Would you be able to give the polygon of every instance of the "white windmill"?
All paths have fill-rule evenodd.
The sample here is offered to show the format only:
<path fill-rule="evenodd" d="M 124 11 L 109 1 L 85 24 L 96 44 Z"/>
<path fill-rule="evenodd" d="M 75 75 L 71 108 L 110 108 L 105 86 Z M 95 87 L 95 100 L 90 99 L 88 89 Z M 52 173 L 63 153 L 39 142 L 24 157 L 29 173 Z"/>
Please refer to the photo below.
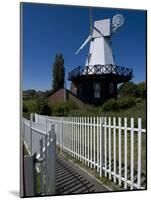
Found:
<path fill-rule="evenodd" d="M 79 66 L 74 69 L 68 73 L 68 80 L 72 81 L 71 86 L 71 92 L 73 93 L 85 103 L 92 104 L 96 106 L 101 105 L 107 100 L 111 98 L 117 98 L 117 92 L 118 84 L 128 81 L 132 79 L 133 73 L 132 69 L 121 66 L 117 66 L 114 62 L 114 60 L 111 45 L 111 38 L 113 34 L 117 32 L 124 22 L 124 17 L 120 14 L 115 15 L 112 19 L 105 19 L 92 22 L 92 17 L 90 9 L 90 34 L 86 40 L 81 46 L 76 53 L 77 54 L 81 50 L 90 42 L 89 52 L 86 61 L 85 66 Z"/>
<path fill-rule="evenodd" d="M 106 19 L 95 21 L 94 20 L 94 25 L 92 25 L 92 18 L 91 9 L 90 12 L 90 34 L 86 40 L 80 47 L 76 53 L 77 55 L 81 49 L 82 50 L 90 41 L 90 43 L 89 52 L 86 61 L 85 66 L 88 66 L 90 70 L 90 74 L 93 74 L 95 70 L 95 65 L 105 66 L 110 65 L 114 65 L 114 60 L 111 45 L 111 36 L 123 25 L 124 21 L 124 19 L 122 15 L 120 14 L 115 15 L 112 20 L 112 24 L 110 19 Z M 83 73 L 86 73 L 85 69 Z"/>

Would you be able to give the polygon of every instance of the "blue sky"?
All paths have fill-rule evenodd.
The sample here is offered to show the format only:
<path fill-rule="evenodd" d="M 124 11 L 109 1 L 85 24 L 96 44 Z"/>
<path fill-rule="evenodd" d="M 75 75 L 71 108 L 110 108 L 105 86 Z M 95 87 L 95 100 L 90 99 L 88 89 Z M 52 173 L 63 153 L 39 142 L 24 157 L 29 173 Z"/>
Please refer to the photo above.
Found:
<path fill-rule="evenodd" d="M 69 71 L 80 65 L 83 66 L 85 62 L 88 51 L 89 45 L 88 45 L 77 55 L 74 54 L 79 47 L 88 36 L 90 31 L 89 28 L 89 9 L 85 7 L 58 6 L 46 4 L 36 4 L 24 3 L 23 6 L 23 75 L 23 89 L 50 90 L 52 82 L 52 67 L 56 53 L 62 53 L 65 60 L 66 79 Z M 144 11 L 115 9 L 93 8 L 92 11 L 93 21 L 108 18 L 112 18 L 115 14 L 119 13 L 123 15 L 125 20 L 124 24 L 121 28 L 112 38 L 112 48 L 115 59 L 115 64 L 121 66 L 132 68 L 134 75 L 133 81 L 137 83 L 145 80 L 146 74 L 146 12 Z M 68 89 L 70 86 L 70 81 L 66 80 Z"/>

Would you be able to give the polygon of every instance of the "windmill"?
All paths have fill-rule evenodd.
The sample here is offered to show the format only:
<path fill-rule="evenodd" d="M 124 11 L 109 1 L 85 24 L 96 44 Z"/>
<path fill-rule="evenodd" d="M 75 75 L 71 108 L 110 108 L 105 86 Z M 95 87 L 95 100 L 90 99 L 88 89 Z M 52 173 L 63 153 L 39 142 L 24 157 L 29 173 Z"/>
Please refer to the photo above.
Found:
<path fill-rule="evenodd" d="M 90 34 L 83 44 L 80 47 L 77 51 L 76 54 L 78 54 L 90 41 L 90 46 L 88 55 L 87 57 L 85 66 L 92 66 L 92 67 L 96 65 L 106 65 L 110 64 L 114 65 L 114 61 L 112 53 L 111 44 L 111 36 L 123 25 L 124 21 L 124 19 L 122 15 L 118 14 L 114 16 L 112 20 L 112 25 L 110 21 L 110 19 L 106 19 L 100 20 L 94 22 L 94 26 L 92 26 L 92 15 L 90 12 Z"/>
<path fill-rule="evenodd" d="M 79 67 L 71 71 L 68 75 L 68 79 L 72 81 L 71 90 L 79 97 L 88 103 L 98 105 L 96 104 L 101 104 L 105 101 L 110 98 L 117 98 L 117 84 L 123 82 L 129 81 L 132 77 L 132 70 L 128 68 L 120 67 L 115 65 L 115 62 L 113 56 L 111 45 L 111 39 L 114 34 L 120 29 L 124 22 L 124 17 L 120 14 L 116 14 L 112 19 L 104 19 L 92 22 L 92 13 L 91 9 L 89 13 L 90 19 L 90 34 L 84 42 L 76 52 L 76 56 L 88 43 L 90 43 L 88 55 L 86 59 L 85 66 L 83 67 Z M 76 89 L 74 92 L 74 87 Z"/>

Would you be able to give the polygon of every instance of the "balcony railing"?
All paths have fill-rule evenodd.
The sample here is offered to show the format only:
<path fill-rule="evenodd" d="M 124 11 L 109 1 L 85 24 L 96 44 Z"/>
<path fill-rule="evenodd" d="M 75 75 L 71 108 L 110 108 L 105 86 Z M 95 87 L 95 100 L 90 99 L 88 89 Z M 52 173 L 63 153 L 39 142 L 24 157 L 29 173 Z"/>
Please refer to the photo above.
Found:
<path fill-rule="evenodd" d="M 73 81 L 72 80 L 79 77 L 79 76 L 94 75 L 103 75 L 112 74 L 123 77 L 130 79 L 132 78 L 133 74 L 133 73 L 132 69 L 118 66 L 114 65 L 95 65 L 93 66 L 80 66 L 72 70 L 72 71 L 68 73 L 68 80 L 69 80 Z"/>

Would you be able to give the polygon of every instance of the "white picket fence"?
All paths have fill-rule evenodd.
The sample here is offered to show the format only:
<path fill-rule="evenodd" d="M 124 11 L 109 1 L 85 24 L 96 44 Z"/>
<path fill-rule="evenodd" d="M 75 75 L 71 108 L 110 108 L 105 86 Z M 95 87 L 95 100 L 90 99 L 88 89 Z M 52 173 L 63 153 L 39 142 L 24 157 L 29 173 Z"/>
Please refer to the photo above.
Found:
<path fill-rule="evenodd" d="M 128 120 L 127 118 L 121 119 L 122 118 L 100 117 L 49 117 L 35 114 L 35 121 L 40 124 L 55 124 L 56 140 L 57 144 L 61 150 L 67 152 L 71 156 L 76 159 L 82 162 L 89 167 L 95 170 L 99 173 L 100 177 L 104 176 L 124 187 L 126 189 L 145 189 L 141 184 L 142 175 L 141 177 L 142 169 L 142 159 L 147 159 L 142 156 L 142 134 L 146 134 L 146 130 L 142 128 L 142 122 L 141 118 L 138 118 L 137 127 L 134 127 L 134 119 L 132 118 Z M 137 156 L 135 155 L 137 151 Z"/>
<path fill-rule="evenodd" d="M 24 118 L 22 120 L 22 135 L 24 143 L 30 155 L 32 155 L 36 153 L 36 158 L 39 163 L 40 166 L 36 168 L 40 176 L 40 194 L 43 195 L 43 194 L 50 195 L 55 194 L 56 190 L 56 161 L 56 136 L 54 128 L 54 124 L 47 123 L 43 121 L 41 122 L 43 123 L 38 123 L 34 122 L 33 118 L 33 114 L 31 114 L 30 120 L 28 120 Z"/>

